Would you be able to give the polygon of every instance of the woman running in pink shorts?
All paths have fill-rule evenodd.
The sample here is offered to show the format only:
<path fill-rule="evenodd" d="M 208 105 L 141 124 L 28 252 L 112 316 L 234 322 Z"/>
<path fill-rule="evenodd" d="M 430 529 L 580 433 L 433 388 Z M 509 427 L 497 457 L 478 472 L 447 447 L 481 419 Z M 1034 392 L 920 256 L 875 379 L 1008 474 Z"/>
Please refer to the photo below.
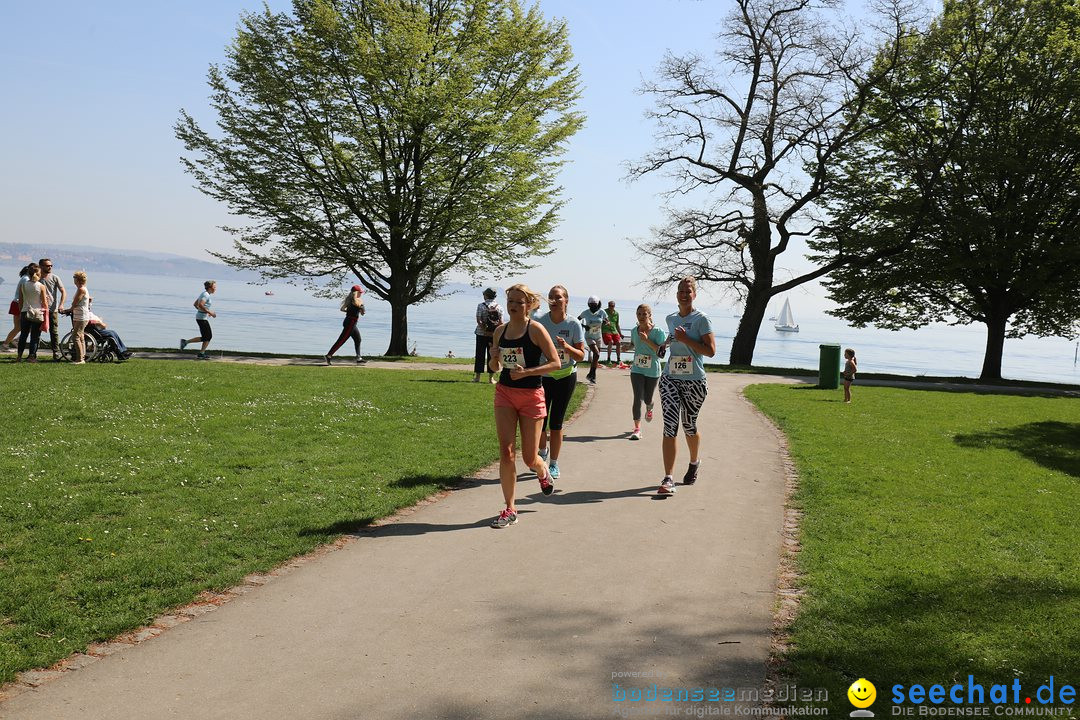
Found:
<path fill-rule="evenodd" d="M 539 322 L 533 322 L 528 315 L 540 306 L 540 296 L 522 284 L 515 284 L 506 290 L 506 307 L 509 321 L 495 329 L 489 361 L 489 370 L 500 373 L 494 400 L 494 411 L 500 451 L 500 481 L 506 507 L 492 523 L 494 528 L 503 528 L 518 522 L 515 505 L 516 473 L 516 437 L 519 427 L 522 440 L 522 460 L 537 473 L 542 493 L 549 496 L 554 489 L 546 462 L 537 454 L 543 420 L 546 416 L 545 396 L 542 387 L 542 376 L 560 368 L 559 356 L 547 331 Z M 542 357 L 551 359 L 541 364 Z"/>

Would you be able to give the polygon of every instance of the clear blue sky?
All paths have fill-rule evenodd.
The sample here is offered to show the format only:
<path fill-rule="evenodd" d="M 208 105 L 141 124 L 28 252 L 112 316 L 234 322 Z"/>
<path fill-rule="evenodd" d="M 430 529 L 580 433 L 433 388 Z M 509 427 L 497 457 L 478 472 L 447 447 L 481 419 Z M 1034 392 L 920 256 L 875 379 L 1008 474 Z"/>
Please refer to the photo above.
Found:
<path fill-rule="evenodd" d="M 231 242 L 216 226 L 235 222 L 220 205 L 197 192 L 177 160 L 184 150 L 171 131 L 182 107 L 208 127 L 213 125 L 205 79 L 208 65 L 221 62 L 241 12 L 262 8 L 258 0 L 196 0 L 180 3 L 105 0 L 96 4 L 63 0 L 50 3 L 8 3 L 0 59 L 5 96 L 0 121 L 4 147 L 0 175 L 0 211 L 3 242 L 81 243 L 125 249 L 145 249 L 205 258 L 205 249 L 227 250 Z M 546 15 L 566 18 L 585 87 L 581 106 L 588 124 L 573 140 L 562 180 L 568 202 L 557 235 L 558 251 L 524 279 L 541 291 L 560 281 L 577 297 L 593 293 L 627 300 L 642 296 L 638 286 L 648 275 L 626 238 L 645 237 L 660 220 L 658 192 L 666 186 L 662 178 L 626 184 L 624 162 L 637 159 L 650 147 L 653 126 L 642 116 L 650 101 L 636 92 L 643 77 L 649 77 L 666 50 L 712 52 L 719 23 L 732 4 L 714 0 L 540 0 Z M 823 306 L 822 300 L 800 293 L 805 310 Z M 271 9 L 288 9 L 291 3 L 272 0 Z"/>

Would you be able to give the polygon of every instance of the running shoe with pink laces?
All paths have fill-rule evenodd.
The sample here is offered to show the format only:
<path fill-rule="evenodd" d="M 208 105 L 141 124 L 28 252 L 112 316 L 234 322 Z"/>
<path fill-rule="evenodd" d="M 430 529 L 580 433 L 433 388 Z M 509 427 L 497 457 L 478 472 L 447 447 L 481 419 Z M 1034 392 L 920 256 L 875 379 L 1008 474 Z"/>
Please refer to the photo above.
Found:
<path fill-rule="evenodd" d="M 538 477 L 541 490 L 544 495 L 551 495 L 554 490 L 554 485 L 552 481 L 550 470 L 541 478 Z"/>
<path fill-rule="evenodd" d="M 495 518 L 491 524 L 493 528 L 504 528 L 517 522 L 517 513 L 513 510 L 509 508 L 506 508 Z"/>
<path fill-rule="evenodd" d="M 646 422 L 651 423 L 653 419 L 653 405 L 647 405 L 646 408 L 647 411 L 645 417 Z"/>

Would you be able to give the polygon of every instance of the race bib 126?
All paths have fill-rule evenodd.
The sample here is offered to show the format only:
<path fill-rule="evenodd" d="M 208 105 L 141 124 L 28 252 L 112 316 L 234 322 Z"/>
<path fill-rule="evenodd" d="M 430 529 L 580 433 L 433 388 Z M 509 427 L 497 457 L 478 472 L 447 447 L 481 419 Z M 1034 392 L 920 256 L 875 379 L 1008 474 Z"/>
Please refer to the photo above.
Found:
<path fill-rule="evenodd" d="M 675 375 L 689 375 L 693 373 L 693 362 L 691 356 L 678 355 L 680 356 L 672 356 L 668 365 L 669 373 Z"/>

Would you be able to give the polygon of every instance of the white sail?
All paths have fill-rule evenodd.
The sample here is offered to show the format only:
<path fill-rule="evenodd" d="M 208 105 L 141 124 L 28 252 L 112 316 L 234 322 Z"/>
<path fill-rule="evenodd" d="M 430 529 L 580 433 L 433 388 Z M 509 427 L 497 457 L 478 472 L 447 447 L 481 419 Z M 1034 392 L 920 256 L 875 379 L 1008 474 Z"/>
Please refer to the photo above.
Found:
<path fill-rule="evenodd" d="M 776 331 L 789 332 L 799 332 L 799 327 L 795 322 L 790 306 L 790 300 L 786 298 L 777 323 L 775 326 Z"/>

